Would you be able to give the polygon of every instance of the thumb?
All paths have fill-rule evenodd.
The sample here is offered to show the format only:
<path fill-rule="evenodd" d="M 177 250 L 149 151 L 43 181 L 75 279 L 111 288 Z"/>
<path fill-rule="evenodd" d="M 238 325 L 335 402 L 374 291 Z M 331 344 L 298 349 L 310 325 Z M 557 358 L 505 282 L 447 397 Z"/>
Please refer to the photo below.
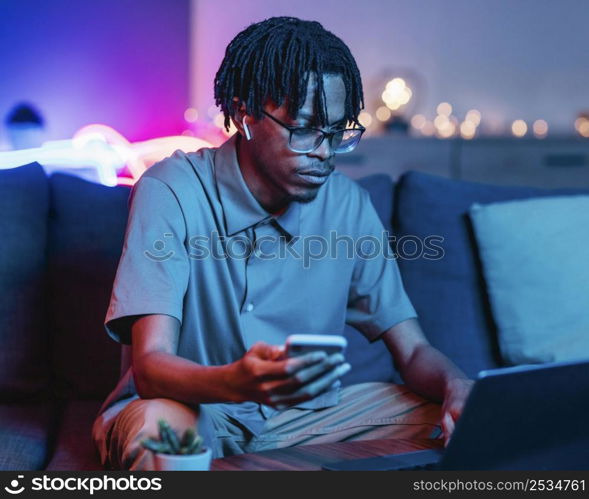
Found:
<path fill-rule="evenodd" d="M 264 360 L 274 360 L 280 356 L 282 351 L 281 347 L 268 344 L 264 342 L 257 342 L 251 347 L 250 351 L 260 358 Z"/>

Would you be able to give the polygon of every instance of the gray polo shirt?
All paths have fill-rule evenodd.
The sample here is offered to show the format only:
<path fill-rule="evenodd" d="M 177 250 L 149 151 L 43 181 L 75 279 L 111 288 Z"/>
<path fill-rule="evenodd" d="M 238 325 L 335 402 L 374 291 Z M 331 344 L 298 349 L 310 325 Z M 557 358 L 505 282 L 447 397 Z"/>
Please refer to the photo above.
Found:
<path fill-rule="evenodd" d="M 223 365 L 239 359 L 257 340 L 281 346 L 290 333 L 337 334 L 342 332 L 346 323 L 353 325 L 372 341 L 392 326 L 417 315 L 404 290 L 396 261 L 378 243 L 387 247 L 382 225 L 365 190 L 344 175 L 334 172 L 320 189 L 316 198 L 308 203 L 293 202 L 281 216 L 273 216 L 264 210 L 247 187 L 238 165 L 235 135 L 219 148 L 204 149 L 188 154 L 179 151 L 148 169 L 137 182 L 131 193 L 128 226 L 105 323 L 108 334 L 118 342 L 130 344 L 132 319 L 145 314 L 165 314 L 177 318 L 181 323 L 177 355 L 204 365 Z M 223 405 L 226 411 L 256 433 L 274 409 L 253 403 Z M 101 412 L 120 400 L 137 398 L 131 367 L 102 407 Z M 315 409 L 337 404 L 339 387 L 300 406 Z"/>

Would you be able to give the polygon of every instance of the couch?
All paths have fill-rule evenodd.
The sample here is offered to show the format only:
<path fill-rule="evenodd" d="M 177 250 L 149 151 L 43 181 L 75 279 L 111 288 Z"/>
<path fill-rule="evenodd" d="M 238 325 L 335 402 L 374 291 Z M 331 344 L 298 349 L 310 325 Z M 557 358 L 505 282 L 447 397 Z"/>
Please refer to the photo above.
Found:
<path fill-rule="evenodd" d="M 113 387 L 129 359 L 129 349 L 113 342 L 102 328 L 123 240 L 128 210 L 129 187 L 105 187 L 65 173 L 55 173 L 48 177 L 40 165 L 35 163 L 0 172 L 0 224 L 3 251 L 0 255 L 0 402 L 0 470 L 95 470 L 102 469 L 91 440 L 91 425 L 102 402 Z M 421 258 L 398 259 L 405 285 L 430 342 L 451 358 L 472 378 L 481 370 L 504 365 L 498 350 L 496 332 L 467 211 L 470 204 L 581 192 L 577 190 L 546 190 L 522 187 L 501 187 L 453 180 L 412 171 L 402 175 L 394 184 L 387 175 L 375 175 L 358 180 L 368 191 L 385 226 L 398 238 L 424 237 L 434 234 L 444 237 L 445 258 L 436 260 Z M 353 369 L 343 380 L 345 385 L 369 380 L 402 382 L 382 342 L 370 343 L 350 327 L 346 332 L 349 342 L 348 357 Z"/>

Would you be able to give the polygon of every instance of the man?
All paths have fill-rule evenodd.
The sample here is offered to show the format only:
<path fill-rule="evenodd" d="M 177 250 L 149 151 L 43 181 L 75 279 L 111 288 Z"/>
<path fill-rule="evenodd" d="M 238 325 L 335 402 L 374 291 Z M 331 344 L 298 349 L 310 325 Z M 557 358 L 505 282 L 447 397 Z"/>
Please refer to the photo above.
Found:
<path fill-rule="evenodd" d="M 217 456 L 309 443 L 376 438 L 426 438 L 436 435 L 440 419 L 446 440 L 450 435 L 472 384 L 461 371 L 427 342 L 417 322 L 415 311 L 404 291 L 396 262 L 380 254 L 373 258 L 350 257 L 346 251 L 318 259 L 304 258 L 309 242 L 328 239 L 330 230 L 353 241 L 370 234 L 380 239 L 383 229 L 365 190 L 334 170 L 334 154 L 353 150 L 363 131 L 357 119 L 363 103 L 360 75 L 350 51 L 341 40 L 316 23 L 282 16 L 251 25 L 230 42 L 215 81 L 215 97 L 224 113 L 226 126 L 233 122 L 238 132 L 219 148 L 185 154 L 178 152 L 148 170 L 134 187 L 126 236 L 105 325 L 112 338 L 132 346 L 132 365 L 104 404 L 92 430 L 104 466 L 119 469 L 153 469 L 152 455 L 141 447 L 140 439 L 157 432 L 157 419 L 166 418 L 177 431 L 196 425 Z M 281 347 L 289 333 L 340 333 L 346 323 L 354 325 L 370 340 L 384 340 L 408 386 L 374 382 L 340 389 L 338 379 L 350 369 L 341 354 L 314 353 L 287 360 Z"/>

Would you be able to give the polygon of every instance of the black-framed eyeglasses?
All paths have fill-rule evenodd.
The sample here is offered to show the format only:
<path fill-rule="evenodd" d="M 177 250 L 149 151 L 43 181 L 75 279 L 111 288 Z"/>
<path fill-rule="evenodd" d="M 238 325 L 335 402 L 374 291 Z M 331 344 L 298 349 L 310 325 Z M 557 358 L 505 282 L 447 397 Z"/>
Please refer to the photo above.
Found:
<path fill-rule="evenodd" d="M 316 128 L 303 126 L 297 126 L 289 125 L 279 120 L 262 109 L 263 114 L 267 116 L 290 132 L 289 141 L 289 147 L 293 152 L 302 153 L 309 153 L 317 149 L 327 137 L 332 150 L 336 153 L 344 153 L 351 152 L 358 144 L 365 129 L 364 127 L 339 129 L 329 132 Z"/>

